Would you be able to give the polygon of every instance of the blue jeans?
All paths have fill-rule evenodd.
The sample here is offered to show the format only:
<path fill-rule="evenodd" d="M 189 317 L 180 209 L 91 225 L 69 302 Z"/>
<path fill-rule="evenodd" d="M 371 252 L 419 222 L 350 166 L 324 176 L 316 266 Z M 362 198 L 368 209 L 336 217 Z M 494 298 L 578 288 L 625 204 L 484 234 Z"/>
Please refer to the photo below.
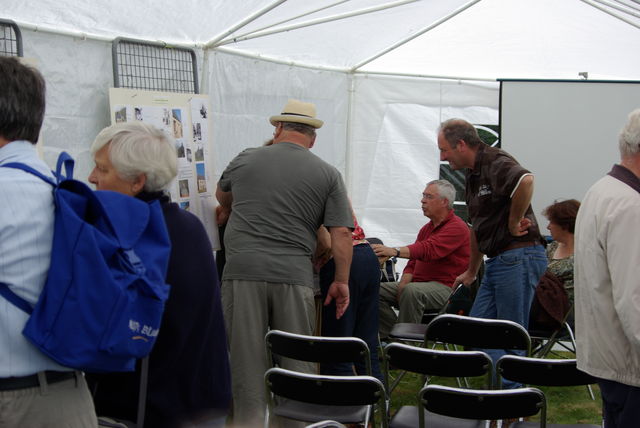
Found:
<path fill-rule="evenodd" d="M 371 356 L 372 375 L 383 381 L 378 356 L 378 339 L 380 271 L 378 260 L 369 244 L 361 244 L 353 247 L 353 255 L 349 280 L 350 302 L 348 307 L 343 316 L 337 321 L 335 317 L 335 302 L 323 307 L 322 314 L 322 335 L 337 337 L 359 337 L 367 343 Z M 347 363 L 321 364 L 321 374 L 342 375 L 353 375 L 353 365 L 358 375 L 367 375 L 363 361 L 352 365 Z M 331 260 L 320 270 L 320 284 L 323 302 L 334 278 L 335 270 L 335 263 Z"/>
<path fill-rule="evenodd" d="M 518 248 L 506 251 L 486 261 L 486 267 L 482 282 L 470 312 L 470 316 L 489 319 L 503 319 L 513 321 L 527 328 L 530 310 L 536 287 L 547 266 L 547 260 L 543 245 L 536 245 L 530 247 Z M 506 350 L 482 350 L 488 353 L 495 364 L 500 357 L 506 354 Z M 503 380 L 503 388 L 511 388 L 520 387 L 519 383 Z M 509 353 L 524 355 L 524 351 L 509 351 Z"/>

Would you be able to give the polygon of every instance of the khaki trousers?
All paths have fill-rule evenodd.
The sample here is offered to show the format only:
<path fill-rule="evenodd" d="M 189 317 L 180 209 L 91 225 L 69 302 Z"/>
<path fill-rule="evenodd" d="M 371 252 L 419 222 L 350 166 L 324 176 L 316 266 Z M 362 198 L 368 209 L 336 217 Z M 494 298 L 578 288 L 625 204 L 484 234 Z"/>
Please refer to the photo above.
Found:
<path fill-rule="evenodd" d="M 383 282 L 380 287 L 379 322 L 380 337 L 383 339 L 388 337 L 391 330 L 396 322 L 407 323 L 420 323 L 425 310 L 432 311 L 439 311 L 445 304 L 451 292 L 451 288 L 439 282 L 432 281 L 428 282 L 413 282 L 406 285 L 403 290 L 399 304 L 397 298 L 398 282 Z M 392 307 L 399 307 L 399 313 L 397 316 Z"/>
<path fill-rule="evenodd" d="M 268 364 L 264 338 L 269 329 L 277 329 L 299 334 L 312 335 L 315 327 L 315 309 L 314 292 L 312 288 L 301 285 L 239 280 L 225 280 L 222 284 L 222 301 L 229 343 L 233 394 L 233 427 L 264 427 L 266 404 L 266 393 L 264 383 L 264 373 L 272 365 Z M 287 359 L 282 359 L 279 363 L 280 367 L 301 372 L 312 373 L 318 372 L 315 364 Z"/>
<path fill-rule="evenodd" d="M 0 391 L 0 428 L 97 428 L 97 418 L 90 393 L 83 375 L 79 371 L 76 378 L 50 384 L 44 383 L 37 387 L 6 391 Z"/>

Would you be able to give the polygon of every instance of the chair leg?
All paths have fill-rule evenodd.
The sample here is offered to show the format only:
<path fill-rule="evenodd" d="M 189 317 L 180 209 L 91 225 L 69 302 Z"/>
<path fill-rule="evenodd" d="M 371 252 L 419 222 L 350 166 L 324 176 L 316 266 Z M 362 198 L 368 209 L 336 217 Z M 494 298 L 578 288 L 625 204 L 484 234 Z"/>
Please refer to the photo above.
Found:
<path fill-rule="evenodd" d="M 595 400 L 595 398 L 592 387 L 590 386 L 592 385 L 586 385 L 587 387 L 587 389 L 591 399 L 594 400 Z"/>

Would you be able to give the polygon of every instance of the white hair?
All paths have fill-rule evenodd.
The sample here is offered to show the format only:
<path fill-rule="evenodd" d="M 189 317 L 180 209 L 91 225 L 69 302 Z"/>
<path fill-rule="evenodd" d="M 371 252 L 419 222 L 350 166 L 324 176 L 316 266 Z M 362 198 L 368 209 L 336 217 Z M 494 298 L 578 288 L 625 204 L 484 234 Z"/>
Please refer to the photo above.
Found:
<path fill-rule="evenodd" d="M 455 192 L 456 194 L 455 188 L 449 181 L 442 179 L 440 180 L 434 180 L 427 183 L 427 187 L 431 185 L 437 186 L 439 197 L 448 201 L 448 208 L 452 210 L 455 199 Z"/>
<path fill-rule="evenodd" d="M 629 114 L 627 122 L 619 135 L 619 149 L 622 157 L 628 157 L 640 153 L 640 109 L 636 109 Z"/>
<path fill-rule="evenodd" d="M 133 180 L 141 174 L 146 176 L 144 190 L 148 192 L 163 191 L 177 174 L 177 158 L 173 141 L 165 133 L 151 125 L 138 121 L 120 123 L 104 128 L 96 137 L 90 149 L 93 155 L 106 145 L 110 143 L 109 157 L 112 164 L 120 176 L 126 180 Z"/>

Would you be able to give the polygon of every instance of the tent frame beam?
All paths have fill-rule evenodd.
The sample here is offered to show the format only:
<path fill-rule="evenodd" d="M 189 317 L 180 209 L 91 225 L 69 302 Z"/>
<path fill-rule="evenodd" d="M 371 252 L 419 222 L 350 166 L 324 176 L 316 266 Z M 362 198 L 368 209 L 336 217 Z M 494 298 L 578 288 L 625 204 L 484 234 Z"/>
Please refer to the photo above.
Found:
<path fill-rule="evenodd" d="M 397 42 L 374 55 L 358 63 L 351 68 L 351 71 L 354 72 L 365 65 L 375 60 L 389 52 L 396 49 L 401 46 L 437 27 L 445 22 L 446 22 L 477 3 L 482 0 L 472 0 L 447 15 L 443 17 L 419 31 Z"/>
<path fill-rule="evenodd" d="M 389 9 L 418 1 L 420 0 L 400 0 L 394 2 L 341 14 L 332 15 L 324 18 L 313 19 L 296 24 L 260 31 L 255 31 L 247 35 L 235 37 L 219 41 L 215 46 L 216 47 L 229 44 L 280 33 L 325 23 L 332 22 L 357 16 Z M 207 47 L 214 46 L 207 42 Z"/>
<path fill-rule="evenodd" d="M 605 3 L 600 0 L 580 0 L 584 3 L 593 7 L 634 27 L 640 29 L 640 25 L 633 22 L 611 11 L 604 6 L 606 6 L 614 8 L 615 7 L 608 3 Z M 635 15 L 627 11 L 622 11 L 633 16 Z"/>

